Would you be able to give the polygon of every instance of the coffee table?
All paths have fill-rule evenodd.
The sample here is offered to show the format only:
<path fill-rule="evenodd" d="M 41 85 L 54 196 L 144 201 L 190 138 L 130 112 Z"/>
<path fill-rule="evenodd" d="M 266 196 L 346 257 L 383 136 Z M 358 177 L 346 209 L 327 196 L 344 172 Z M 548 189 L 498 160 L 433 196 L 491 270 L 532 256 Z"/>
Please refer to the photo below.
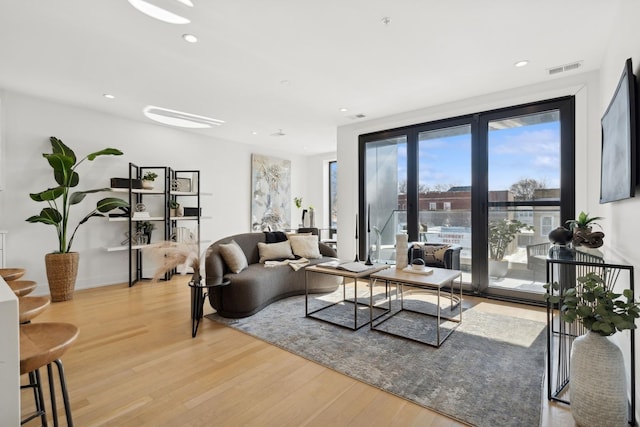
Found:
<path fill-rule="evenodd" d="M 383 264 L 374 264 L 364 271 L 358 272 L 343 270 L 333 267 L 324 267 L 319 265 L 309 266 L 305 268 L 305 316 L 349 329 L 356 330 L 370 323 L 370 319 L 377 319 L 389 311 L 385 310 L 380 314 L 373 318 L 373 309 L 369 303 L 365 303 L 358 301 L 358 281 L 364 279 L 368 280 L 369 276 L 373 273 L 389 268 L 389 265 Z M 314 310 L 310 312 L 308 299 L 309 295 L 308 289 L 309 275 L 310 274 L 328 274 L 342 277 L 343 294 L 342 299 L 338 301 Z M 348 303 L 353 304 L 353 326 L 333 321 L 327 318 L 320 317 L 319 313 L 324 311 L 339 304 L 343 304 Z M 365 306 L 369 308 L 370 314 L 370 318 L 358 325 L 358 306 Z M 354 279 L 354 299 L 347 299 L 346 293 L 345 279 Z M 379 309 L 379 307 L 374 308 Z"/>
<path fill-rule="evenodd" d="M 370 275 L 370 306 L 373 306 L 373 288 L 377 280 L 384 281 L 387 288 L 389 283 L 395 283 L 399 286 L 400 308 L 376 323 L 372 318 L 370 324 L 371 329 L 423 343 L 438 348 L 462 321 L 462 271 L 437 268 L 431 268 L 431 274 L 421 274 L 395 270 L 395 266 L 387 270 L 376 272 Z M 409 312 L 436 318 L 436 342 L 416 338 L 403 333 L 380 329 L 380 325 L 391 320 L 401 312 Z M 437 298 L 436 315 L 405 307 L 404 297 L 405 287 L 416 288 L 423 290 L 435 291 Z M 449 310 L 453 313 L 454 308 L 458 307 L 459 315 L 454 317 L 446 317 L 441 315 L 441 291 L 446 286 L 450 286 L 450 292 L 444 293 L 450 298 L 450 305 Z M 441 334 L 441 320 L 449 320 L 457 323 L 454 328 L 449 329 L 445 334 Z M 460 295 L 455 295 L 453 289 L 453 283 L 457 278 L 459 282 Z"/>

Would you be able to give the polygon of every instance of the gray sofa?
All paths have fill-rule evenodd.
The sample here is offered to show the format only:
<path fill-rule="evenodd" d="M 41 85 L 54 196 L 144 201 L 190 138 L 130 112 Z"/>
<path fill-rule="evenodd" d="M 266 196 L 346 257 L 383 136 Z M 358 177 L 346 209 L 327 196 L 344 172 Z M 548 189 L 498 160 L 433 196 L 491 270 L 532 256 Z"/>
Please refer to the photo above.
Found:
<path fill-rule="evenodd" d="M 206 284 L 215 285 L 225 278 L 230 280 L 230 285 L 212 287 L 209 291 L 209 300 L 212 307 L 223 317 L 234 318 L 246 317 L 256 313 L 268 305 L 280 299 L 305 293 L 305 273 L 304 268 L 295 271 L 288 265 L 267 268 L 259 262 L 258 242 L 265 242 L 266 238 L 264 233 L 257 232 L 233 235 L 218 241 L 208 247 L 205 257 Z M 226 265 L 220 253 L 219 244 L 228 243 L 234 239 L 241 248 L 247 258 L 248 268 L 236 274 L 231 272 Z M 309 278 L 309 293 L 332 292 L 342 283 L 340 277 L 330 275 L 312 274 Z M 319 241 L 319 247 L 322 258 L 310 259 L 310 265 L 328 261 L 335 258 L 337 254 L 335 250 Z"/>

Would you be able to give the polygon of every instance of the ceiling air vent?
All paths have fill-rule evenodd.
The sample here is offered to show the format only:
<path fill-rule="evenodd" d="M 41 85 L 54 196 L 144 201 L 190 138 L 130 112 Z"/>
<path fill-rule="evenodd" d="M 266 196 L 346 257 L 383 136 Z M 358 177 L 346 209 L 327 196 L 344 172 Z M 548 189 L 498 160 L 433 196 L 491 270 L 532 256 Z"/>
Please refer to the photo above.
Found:
<path fill-rule="evenodd" d="M 579 62 L 576 62 L 551 68 L 547 70 L 549 75 L 553 75 L 558 74 L 564 72 L 575 70 L 581 67 L 582 65 L 582 61 L 577 61 Z"/>
<path fill-rule="evenodd" d="M 353 120 L 362 119 L 366 117 L 366 115 L 361 113 L 357 114 L 349 116 L 347 117 Z"/>

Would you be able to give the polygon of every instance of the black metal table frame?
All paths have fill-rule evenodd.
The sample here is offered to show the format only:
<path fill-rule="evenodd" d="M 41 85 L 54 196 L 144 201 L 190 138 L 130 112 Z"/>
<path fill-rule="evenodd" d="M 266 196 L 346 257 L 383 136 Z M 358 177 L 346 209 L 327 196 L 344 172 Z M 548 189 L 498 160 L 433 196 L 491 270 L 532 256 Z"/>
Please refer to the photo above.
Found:
<path fill-rule="evenodd" d="M 214 284 L 205 284 L 189 282 L 189 286 L 191 289 L 191 307 L 192 329 L 192 337 L 196 336 L 200 321 L 203 317 L 203 309 L 206 298 L 208 296 L 208 292 L 204 292 L 205 289 L 210 289 L 210 288 L 226 286 L 230 284 L 230 280 L 225 278 L 221 282 Z"/>
<path fill-rule="evenodd" d="M 373 317 L 373 309 L 369 303 L 365 303 L 358 301 L 357 290 L 358 277 L 353 277 L 337 274 L 333 274 L 342 277 L 343 297 L 341 300 L 319 308 L 309 312 L 308 303 L 308 298 L 309 294 L 308 289 L 308 273 L 323 274 L 331 274 L 318 271 L 313 271 L 305 270 L 305 316 L 317 320 L 352 330 L 358 330 L 371 322 L 368 321 L 359 326 L 357 325 L 358 315 L 358 306 L 367 306 L 370 310 L 370 318 Z M 354 307 L 354 323 L 353 327 L 319 317 L 313 315 L 341 303 L 351 303 Z M 346 285 L 345 281 L 348 277 L 354 280 L 354 299 L 346 299 Z M 389 309 L 375 307 L 383 310 L 383 312 L 374 318 L 374 320 L 387 314 L 390 310 L 390 303 L 389 305 Z M 368 276 L 360 278 L 369 281 Z M 388 288 L 385 288 L 386 295 L 388 298 Z"/>
<path fill-rule="evenodd" d="M 373 288 L 377 280 L 381 280 L 385 282 L 385 287 L 391 282 L 399 285 L 401 305 L 399 310 L 393 313 L 386 318 L 376 323 L 375 319 L 371 319 L 370 326 L 371 330 L 373 330 L 402 338 L 434 347 L 439 348 L 442 344 L 452 333 L 462 321 L 462 276 L 460 273 L 459 280 L 459 286 L 460 292 L 459 296 L 455 295 L 453 291 L 453 286 L 450 286 L 449 299 L 450 297 L 450 311 L 453 311 L 455 307 L 459 307 L 459 313 L 458 318 L 443 317 L 440 313 L 440 306 L 441 286 L 426 283 L 421 285 L 409 283 L 406 283 L 399 279 L 375 278 L 370 278 L 370 282 L 371 295 L 370 304 L 373 304 Z M 409 312 L 437 318 L 436 337 L 436 343 L 434 343 L 376 328 L 403 311 Z M 435 291 L 437 296 L 437 304 L 436 315 L 412 309 L 404 308 L 404 286 L 418 289 L 423 292 L 427 292 L 431 293 Z M 448 320 L 458 323 L 455 327 L 449 330 L 441 339 L 440 330 L 440 326 L 441 320 Z M 391 305 L 391 301 L 389 297 L 389 308 Z"/>

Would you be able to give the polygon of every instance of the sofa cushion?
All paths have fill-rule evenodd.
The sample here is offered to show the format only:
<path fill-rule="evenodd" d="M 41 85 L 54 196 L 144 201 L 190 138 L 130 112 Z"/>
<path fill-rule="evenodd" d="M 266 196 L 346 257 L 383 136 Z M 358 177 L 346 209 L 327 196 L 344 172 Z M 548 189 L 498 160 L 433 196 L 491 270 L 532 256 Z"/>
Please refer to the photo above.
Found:
<path fill-rule="evenodd" d="M 246 257 L 240 246 L 234 241 L 236 240 L 232 240 L 226 244 L 220 244 L 219 246 L 222 257 L 229 269 L 234 273 L 238 273 L 247 268 L 248 265 Z"/>
<path fill-rule="evenodd" d="M 289 240 L 286 240 L 281 242 L 275 243 L 266 243 L 258 242 L 258 249 L 260 256 L 259 262 L 262 263 L 269 260 L 278 260 L 289 259 L 294 258 Z"/>
<path fill-rule="evenodd" d="M 318 236 L 314 235 L 290 235 L 289 239 L 291 243 L 291 247 L 294 255 L 295 255 L 309 259 L 314 259 L 322 257 L 319 250 L 319 245 Z"/>
<path fill-rule="evenodd" d="M 444 259 L 446 251 L 449 249 L 450 245 L 425 245 L 421 248 L 424 250 L 424 259 L 427 264 L 440 264 L 444 265 Z"/>

